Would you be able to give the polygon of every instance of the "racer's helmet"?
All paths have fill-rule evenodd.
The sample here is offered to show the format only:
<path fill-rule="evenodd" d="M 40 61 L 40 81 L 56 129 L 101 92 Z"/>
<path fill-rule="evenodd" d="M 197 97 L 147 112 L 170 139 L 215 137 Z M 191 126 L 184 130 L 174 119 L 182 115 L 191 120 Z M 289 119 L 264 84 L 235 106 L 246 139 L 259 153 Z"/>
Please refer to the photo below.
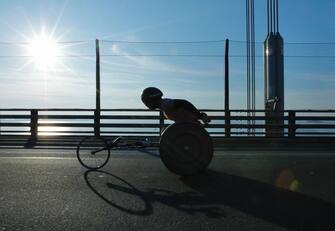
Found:
<path fill-rule="evenodd" d="M 161 90 L 155 87 L 149 87 L 144 89 L 141 95 L 141 99 L 144 104 L 150 109 L 152 110 L 158 108 L 159 106 L 159 102 L 163 94 Z"/>

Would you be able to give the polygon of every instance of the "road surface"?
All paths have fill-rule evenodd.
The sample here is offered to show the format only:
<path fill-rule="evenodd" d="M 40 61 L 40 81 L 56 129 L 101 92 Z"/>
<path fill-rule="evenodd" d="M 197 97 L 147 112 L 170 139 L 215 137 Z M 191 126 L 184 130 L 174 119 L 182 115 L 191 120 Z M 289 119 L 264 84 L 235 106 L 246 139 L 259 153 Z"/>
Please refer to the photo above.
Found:
<path fill-rule="evenodd" d="M 168 171 L 161 162 L 156 150 L 148 150 L 138 151 L 134 150 L 113 152 L 109 163 L 99 171 L 89 171 L 83 168 L 76 159 L 74 150 L 50 149 L 0 149 L 0 217 L 0 230 L 150 230 L 154 231 L 173 230 L 221 230 L 335 230 L 335 150 L 269 150 L 253 148 L 252 150 L 217 150 L 208 171 L 201 175 L 192 177 L 180 177 Z"/>

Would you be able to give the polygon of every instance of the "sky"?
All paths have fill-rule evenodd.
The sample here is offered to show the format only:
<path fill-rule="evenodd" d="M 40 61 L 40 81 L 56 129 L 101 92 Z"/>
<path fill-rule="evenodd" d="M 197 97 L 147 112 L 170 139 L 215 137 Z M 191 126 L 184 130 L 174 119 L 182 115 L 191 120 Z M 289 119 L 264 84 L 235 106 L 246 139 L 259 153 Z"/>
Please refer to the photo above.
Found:
<path fill-rule="evenodd" d="M 0 93 L 0 108 L 95 108 L 95 38 L 100 40 L 101 68 L 101 108 L 144 108 L 140 100 L 141 90 L 148 86 L 155 86 L 162 89 L 165 97 L 188 99 L 200 108 L 220 109 L 224 108 L 224 39 L 230 39 L 230 109 L 246 109 L 246 63 L 244 57 L 232 57 L 246 55 L 245 42 L 245 0 L 168 0 L 98 0 L 94 1 L 82 0 L 5 0 L 0 2 Z M 335 4 L 334 0 L 294 0 L 279 0 L 279 31 L 284 39 L 285 67 L 285 109 L 334 109 L 335 65 L 335 49 L 335 44 L 317 44 L 321 42 L 335 42 L 335 23 L 333 19 Z M 255 0 L 255 9 L 256 54 L 261 56 L 263 52 L 262 43 L 267 36 L 266 0 Z M 256 108 L 264 109 L 263 60 L 259 56 L 256 60 Z M 188 43 L 191 41 L 212 41 L 208 42 Z M 154 41 L 163 43 L 136 43 Z M 166 42 L 189 42 L 187 43 L 165 43 Z"/>

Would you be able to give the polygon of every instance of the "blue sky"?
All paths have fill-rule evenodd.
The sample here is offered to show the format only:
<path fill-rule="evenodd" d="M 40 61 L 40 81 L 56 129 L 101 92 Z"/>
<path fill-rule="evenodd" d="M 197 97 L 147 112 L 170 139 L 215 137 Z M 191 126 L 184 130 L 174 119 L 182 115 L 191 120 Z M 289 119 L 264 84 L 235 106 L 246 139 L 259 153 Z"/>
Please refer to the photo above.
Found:
<path fill-rule="evenodd" d="M 231 39 L 231 54 L 245 55 L 245 45 L 236 41 L 245 41 L 245 0 L 213 0 L 209 1 L 193 0 L 140 0 L 112 0 L 82 1 L 78 0 L 56 1 L 11 0 L 0 2 L 0 41 L 11 44 L 0 44 L 1 56 L 11 56 L 0 58 L 0 90 L 1 94 L 0 107 L 5 108 L 19 107 L 52 108 L 56 107 L 61 108 L 73 107 L 94 108 L 95 98 L 94 84 L 95 77 L 94 38 L 101 38 L 101 54 L 122 54 L 122 57 L 101 57 L 102 108 L 143 108 L 138 96 L 144 87 L 153 85 L 161 87 L 167 97 L 188 99 L 201 108 L 223 108 L 223 59 L 219 57 L 214 58 L 194 57 L 159 57 L 131 56 L 135 54 L 200 54 L 223 55 L 223 43 L 193 44 L 128 44 L 107 42 L 116 40 L 129 41 L 194 41 Z M 298 58 L 286 57 L 285 62 L 285 109 L 334 109 L 335 69 L 335 58 Z M 335 23 L 333 19 L 335 4 L 334 0 L 311 1 L 295 0 L 280 0 L 280 31 L 286 43 L 303 42 L 327 42 L 335 41 Z M 72 55 L 76 57 L 61 57 L 58 66 L 50 70 L 39 70 L 31 61 L 29 57 L 15 57 L 27 55 L 27 47 L 16 43 L 28 42 L 34 35 L 38 36 L 43 32 L 61 42 L 74 41 L 84 41 L 77 44 L 60 44 L 64 56 Z M 246 71 L 245 60 L 241 58 L 231 58 L 231 108 L 238 109 L 246 107 Z M 335 55 L 335 45 L 285 44 L 285 55 Z M 256 0 L 255 4 L 256 10 L 256 40 L 262 42 L 266 36 L 266 0 Z M 263 59 L 256 58 L 257 108 L 263 108 Z M 257 54 L 262 55 L 262 44 L 256 44 Z"/>

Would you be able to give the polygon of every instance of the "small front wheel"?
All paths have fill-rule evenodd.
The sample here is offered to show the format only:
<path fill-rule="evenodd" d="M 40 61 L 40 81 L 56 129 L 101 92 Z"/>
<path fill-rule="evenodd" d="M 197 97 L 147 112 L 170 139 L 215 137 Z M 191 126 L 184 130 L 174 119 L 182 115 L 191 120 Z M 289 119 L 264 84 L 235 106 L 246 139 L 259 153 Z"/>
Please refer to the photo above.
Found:
<path fill-rule="evenodd" d="M 110 150 L 105 140 L 101 137 L 92 136 L 90 137 L 86 137 L 81 140 L 77 147 L 77 157 L 80 163 L 85 167 L 89 169 L 99 169 L 106 165 L 110 157 Z"/>

